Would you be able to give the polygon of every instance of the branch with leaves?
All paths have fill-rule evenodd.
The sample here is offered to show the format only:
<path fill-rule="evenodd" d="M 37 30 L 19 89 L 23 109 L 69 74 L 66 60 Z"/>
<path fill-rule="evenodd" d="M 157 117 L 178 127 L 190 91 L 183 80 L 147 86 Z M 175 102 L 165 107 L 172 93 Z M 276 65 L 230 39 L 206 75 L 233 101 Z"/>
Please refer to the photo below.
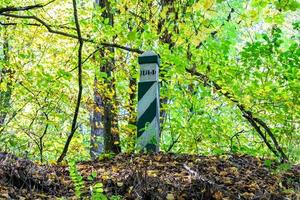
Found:
<path fill-rule="evenodd" d="M 224 91 L 223 88 L 214 81 L 210 80 L 210 78 L 206 75 L 195 70 L 195 68 L 192 69 L 186 68 L 186 71 L 191 74 L 191 75 L 196 76 L 200 79 L 201 82 L 205 83 L 205 87 L 206 86 L 212 87 L 223 96 L 230 100 L 231 101 L 236 104 L 236 105 L 242 113 L 242 115 L 251 125 L 261 137 L 267 146 L 274 155 L 281 158 L 284 162 L 288 161 L 288 158 L 280 146 L 275 136 L 265 122 L 259 118 L 253 117 L 253 113 L 249 110 L 247 110 L 245 106 L 238 101 L 232 94 L 227 91 Z M 271 143 L 268 139 L 264 133 L 264 132 L 269 136 L 271 140 Z M 261 129 L 265 130 L 263 132 Z"/>
<path fill-rule="evenodd" d="M 58 30 L 51 28 L 56 26 L 54 26 L 49 24 L 45 21 L 38 17 L 33 15 L 19 15 L 7 13 L 0 13 L 0 15 L 2 15 L 8 17 L 24 19 L 30 19 L 34 20 L 38 22 L 48 30 L 48 32 L 55 34 L 61 35 L 66 37 L 79 40 L 78 35 L 72 34 Z M 103 47 L 112 47 L 128 51 L 138 53 L 142 53 L 142 51 L 136 48 L 127 47 L 119 44 L 114 43 L 100 42 L 99 45 L 100 46 L 96 48 L 99 49 Z M 97 44 L 95 40 L 88 38 L 86 38 L 82 37 L 81 39 L 85 42 L 87 42 Z M 37 24 L 32 24 L 32 23 L 28 25 L 37 26 Z M 93 52 L 95 53 L 98 51 L 96 50 Z"/>

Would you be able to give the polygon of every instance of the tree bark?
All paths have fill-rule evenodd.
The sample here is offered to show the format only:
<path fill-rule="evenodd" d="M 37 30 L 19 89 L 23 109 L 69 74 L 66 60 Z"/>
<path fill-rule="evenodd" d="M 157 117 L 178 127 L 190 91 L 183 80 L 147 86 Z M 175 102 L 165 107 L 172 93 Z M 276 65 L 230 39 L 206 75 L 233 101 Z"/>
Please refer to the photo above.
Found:
<path fill-rule="evenodd" d="M 96 142 L 96 140 L 91 141 L 93 146 L 99 150 L 95 154 L 95 156 L 100 155 L 101 151 L 108 152 L 119 153 L 121 152 L 119 136 L 118 131 L 117 106 L 115 80 L 112 73 L 114 69 L 115 63 L 114 57 L 109 55 L 114 54 L 114 47 L 108 47 L 109 52 L 105 52 L 105 49 L 103 48 L 99 50 L 100 56 L 103 58 L 107 58 L 105 64 L 101 63 L 100 69 L 99 69 L 101 73 L 105 73 L 107 77 L 103 77 L 102 86 L 98 84 L 101 82 L 96 78 L 95 92 L 94 95 L 95 102 L 93 122 L 93 127 L 97 124 L 100 126 L 96 129 L 93 130 L 98 132 L 91 133 L 94 135 L 99 134 L 96 136 L 99 142 Z M 96 0 L 96 4 L 105 10 L 102 14 L 103 18 L 109 19 L 109 25 L 113 27 L 114 23 L 113 14 L 110 12 L 111 8 L 108 0 Z M 97 137 L 103 135 L 103 140 Z M 101 144 L 102 140 L 105 143 L 101 148 L 102 142 Z M 97 90 L 102 87 L 99 91 Z"/>
<path fill-rule="evenodd" d="M 137 90 L 136 92 L 137 86 L 137 82 L 136 78 L 130 77 L 129 84 L 130 91 L 129 98 L 129 117 L 128 124 L 133 125 L 131 126 L 136 126 L 137 121 L 136 116 L 135 105 L 136 107 L 136 101 L 135 103 L 136 96 Z"/>
<path fill-rule="evenodd" d="M 13 73 L 9 68 L 8 70 L 9 60 L 9 40 L 8 38 L 6 29 L 5 29 L 4 33 L 3 54 L 3 60 L 2 60 L 4 68 L 0 69 L 0 83 L 4 82 L 5 80 L 6 84 L 6 90 L 0 90 L 0 128 L 4 125 L 7 114 L 10 107 L 10 102 L 12 91 L 12 84 L 11 80 Z"/>
<path fill-rule="evenodd" d="M 101 108 L 103 108 L 103 101 L 101 98 L 99 91 L 97 87 L 98 83 L 96 76 L 95 75 L 94 84 L 94 103 L 92 113 L 90 114 L 91 132 L 91 140 L 90 138 L 91 146 L 90 153 L 91 157 L 93 160 L 97 158 L 97 156 L 104 152 L 104 134 L 105 130 L 103 126 L 103 109 L 101 112 Z"/>

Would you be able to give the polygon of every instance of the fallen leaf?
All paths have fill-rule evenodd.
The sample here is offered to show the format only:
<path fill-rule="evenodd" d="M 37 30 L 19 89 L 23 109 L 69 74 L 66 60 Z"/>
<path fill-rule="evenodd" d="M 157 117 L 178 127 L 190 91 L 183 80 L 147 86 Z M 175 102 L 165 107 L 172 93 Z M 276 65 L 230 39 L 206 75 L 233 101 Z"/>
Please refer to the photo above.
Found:
<path fill-rule="evenodd" d="M 223 171 L 222 171 L 218 174 L 221 176 L 226 176 L 228 173 L 229 172 Z"/>
<path fill-rule="evenodd" d="M 153 177 L 157 177 L 158 170 L 148 170 L 147 173 L 147 175 Z"/>
<path fill-rule="evenodd" d="M 213 197 L 217 200 L 222 200 L 223 199 L 223 195 L 222 192 L 218 191 L 214 193 Z"/>
<path fill-rule="evenodd" d="M 167 200 L 174 200 L 175 199 L 173 194 L 172 193 L 168 193 L 166 197 Z"/>
<path fill-rule="evenodd" d="M 120 187 L 122 187 L 124 185 L 123 182 L 117 182 L 117 186 Z"/>
<path fill-rule="evenodd" d="M 246 199 L 252 199 L 254 196 L 254 194 L 252 193 L 245 192 L 240 195 Z"/>

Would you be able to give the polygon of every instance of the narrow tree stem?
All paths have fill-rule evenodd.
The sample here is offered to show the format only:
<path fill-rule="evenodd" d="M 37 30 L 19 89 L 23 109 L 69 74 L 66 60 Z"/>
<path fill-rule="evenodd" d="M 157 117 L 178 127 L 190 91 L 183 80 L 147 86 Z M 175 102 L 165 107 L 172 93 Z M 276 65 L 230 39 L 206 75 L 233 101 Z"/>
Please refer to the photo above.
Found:
<path fill-rule="evenodd" d="M 84 42 L 82 38 L 81 33 L 80 26 L 78 18 L 77 9 L 76 0 L 73 0 L 73 4 L 74 16 L 76 27 L 79 45 L 78 52 L 78 61 L 77 65 L 78 73 L 78 92 L 76 105 L 74 115 L 73 117 L 71 131 L 69 136 L 68 137 L 66 142 L 62 153 L 58 159 L 57 161 L 58 163 L 62 161 L 65 157 L 68 151 L 69 146 L 72 139 L 77 128 L 77 122 L 79 111 L 80 106 L 81 102 L 82 92 L 82 51 Z"/>

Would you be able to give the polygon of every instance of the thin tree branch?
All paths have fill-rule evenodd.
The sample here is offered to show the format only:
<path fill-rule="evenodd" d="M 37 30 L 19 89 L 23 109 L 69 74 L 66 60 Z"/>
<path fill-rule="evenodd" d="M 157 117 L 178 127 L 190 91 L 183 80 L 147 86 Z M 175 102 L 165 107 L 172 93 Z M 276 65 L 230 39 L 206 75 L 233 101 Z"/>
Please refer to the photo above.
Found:
<path fill-rule="evenodd" d="M 2 127 L 0 127 L 0 134 L 2 134 L 7 126 L 16 116 L 18 114 L 22 111 L 29 102 L 26 102 L 23 106 L 16 111 L 14 111 L 12 115 Z"/>
<path fill-rule="evenodd" d="M 5 14 L 1 14 L 4 16 L 16 18 L 27 19 L 32 19 L 37 21 L 45 27 L 46 27 L 47 30 L 51 33 L 52 33 L 65 36 L 68 37 L 76 39 L 78 39 L 78 36 L 64 32 L 57 30 L 52 29 L 51 27 L 52 26 L 48 24 L 44 21 L 38 17 L 36 16 L 29 16 L 21 15 L 11 14 L 3 13 Z M 87 39 L 83 39 L 83 40 L 92 42 L 92 40 Z"/>
<path fill-rule="evenodd" d="M 170 152 L 174 146 L 179 140 L 181 135 L 179 134 L 175 140 L 172 138 L 172 142 L 166 151 L 166 152 Z"/>
<path fill-rule="evenodd" d="M 269 149 L 273 152 L 276 157 L 279 157 L 279 154 L 278 153 L 268 141 L 266 137 L 263 133 L 260 128 L 255 122 L 252 117 L 251 117 L 247 115 L 243 114 L 243 117 L 247 119 L 249 122 L 254 128 L 261 137 L 266 145 L 267 145 Z"/>
<path fill-rule="evenodd" d="M 14 7 L 12 6 L 0 8 L 0 14 L 4 13 L 5 12 L 20 11 L 25 11 L 35 9 L 42 8 L 54 2 L 56 0 L 52 0 L 47 3 L 45 4 L 37 4 L 28 6 L 20 7 Z"/>
<path fill-rule="evenodd" d="M 275 136 L 265 122 L 264 123 L 261 119 L 257 118 L 253 118 L 257 123 L 261 125 L 268 134 L 272 140 L 272 141 L 274 144 L 276 148 L 281 155 L 284 160 L 284 161 L 288 161 L 288 159 L 284 152 L 283 151 L 277 140 Z"/>
<path fill-rule="evenodd" d="M 100 45 L 102 45 L 104 47 L 112 47 L 122 49 L 128 51 L 137 53 L 142 54 L 144 51 L 137 48 L 132 48 L 120 45 L 115 43 L 111 43 L 101 42 Z"/>
<path fill-rule="evenodd" d="M 192 75 L 199 77 L 200 81 L 204 83 L 210 83 L 204 85 L 212 87 L 217 91 L 231 101 L 236 104 L 239 109 L 242 113 L 244 115 L 242 115 L 251 125 L 261 137 L 269 149 L 273 152 L 276 157 L 281 157 L 282 161 L 284 162 L 288 161 L 288 158 L 278 143 L 276 138 L 267 125 L 262 120 L 257 118 L 253 118 L 253 115 L 251 111 L 245 109 L 245 106 L 240 103 L 232 94 L 227 91 L 224 91 L 220 85 L 219 85 L 215 82 L 210 80 L 208 76 L 195 70 L 194 66 L 192 69 L 186 68 L 186 71 Z M 266 136 L 261 129 L 262 127 L 265 132 L 271 139 L 274 145 L 274 148 L 268 140 Z"/>
<path fill-rule="evenodd" d="M 233 141 L 234 137 L 236 137 L 239 143 L 238 137 L 239 135 L 240 134 L 245 132 L 245 130 L 240 130 L 242 131 L 237 132 L 232 136 L 230 138 L 230 150 L 232 153 L 233 145 Z"/>
<path fill-rule="evenodd" d="M 229 22 L 231 20 L 232 16 L 232 15 L 235 11 L 234 8 L 232 8 L 229 4 L 230 10 L 230 11 L 227 16 L 226 19 L 219 27 L 218 30 L 215 30 L 210 33 L 210 34 L 214 39 L 216 35 L 225 24 L 225 21 L 227 22 Z M 203 44 L 203 41 L 201 41 L 197 46 L 196 48 L 200 48 Z"/>
<path fill-rule="evenodd" d="M 5 26 L 16 26 L 21 25 L 34 26 L 39 27 L 43 26 L 42 24 L 34 23 L 23 23 L 11 22 L 7 23 L 3 22 L 0 22 L 0 25 Z M 54 28 L 56 27 L 64 29 L 75 30 L 77 29 L 75 28 L 63 25 L 59 25 L 57 26 L 53 25 L 49 25 L 50 27 L 54 27 Z"/>
<path fill-rule="evenodd" d="M 144 24 L 148 22 L 148 20 L 140 15 L 137 14 L 131 11 L 129 11 L 130 14 L 140 19 L 142 22 Z"/>
<path fill-rule="evenodd" d="M 58 30 L 56 30 L 51 27 L 54 27 L 50 25 L 46 22 L 40 18 L 36 16 L 31 16 L 21 15 L 2 13 L 4 14 L 0 14 L 1 15 L 9 17 L 24 19 L 30 19 L 38 21 L 41 25 L 42 25 L 51 33 L 60 35 L 71 38 L 79 40 L 78 35 L 76 35 L 68 33 Z M 139 53 L 143 53 L 143 51 L 137 48 L 132 48 L 124 46 L 114 43 L 101 42 L 97 48 L 106 47 L 112 47 L 121 49 L 132 52 Z M 96 41 L 92 39 L 82 37 L 81 39 L 85 42 L 96 43 Z"/>
<path fill-rule="evenodd" d="M 81 35 L 80 25 L 79 22 L 78 18 L 77 9 L 76 0 L 73 0 L 73 10 L 76 27 L 77 31 L 77 35 L 79 44 L 78 53 L 78 61 L 77 65 L 78 71 L 78 93 L 76 105 L 74 115 L 72 122 L 71 132 L 67 140 L 62 153 L 58 159 L 57 161 L 58 163 L 62 161 L 65 157 L 68 151 L 69 146 L 72 139 L 77 128 L 77 120 L 79 112 L 80 104 L 81 104 L 82 90 L 83 89 L 82 84 L 82 52 L 84 41 Z"/>
<path fill-rule="evenodd" d="M 44 114 L 47 121 L 46 124 L 43 134 L 39 137 L 39 143 L 40 159 L 41 164 L 43 161 L 43 152 L 44 146 L 43 139 L 44 137 L 47 133 L 49 125 L 48 120 L 49 122 L 49 117 L 47 113 L 45 112 L 42 113 Z"/>
<path fill-rule="evenodd" d="M 145 51 L 142 51 L 142 50 L 135 48 L 128 48 L 117 44 L 101 43 L 103 46 L 100 46 L 99 46 L 91 53 L 83 60 L 82 65 L 85 63 L 96 53 L 104 46 L 107 47 L 113 47 L 118 48 L 129 51 L 141 54 Z M 67 72 L 71 72 L 75 70 L 76 68 L 77 70 L 77 66 L 73 68 L 69 71 Z"/>

